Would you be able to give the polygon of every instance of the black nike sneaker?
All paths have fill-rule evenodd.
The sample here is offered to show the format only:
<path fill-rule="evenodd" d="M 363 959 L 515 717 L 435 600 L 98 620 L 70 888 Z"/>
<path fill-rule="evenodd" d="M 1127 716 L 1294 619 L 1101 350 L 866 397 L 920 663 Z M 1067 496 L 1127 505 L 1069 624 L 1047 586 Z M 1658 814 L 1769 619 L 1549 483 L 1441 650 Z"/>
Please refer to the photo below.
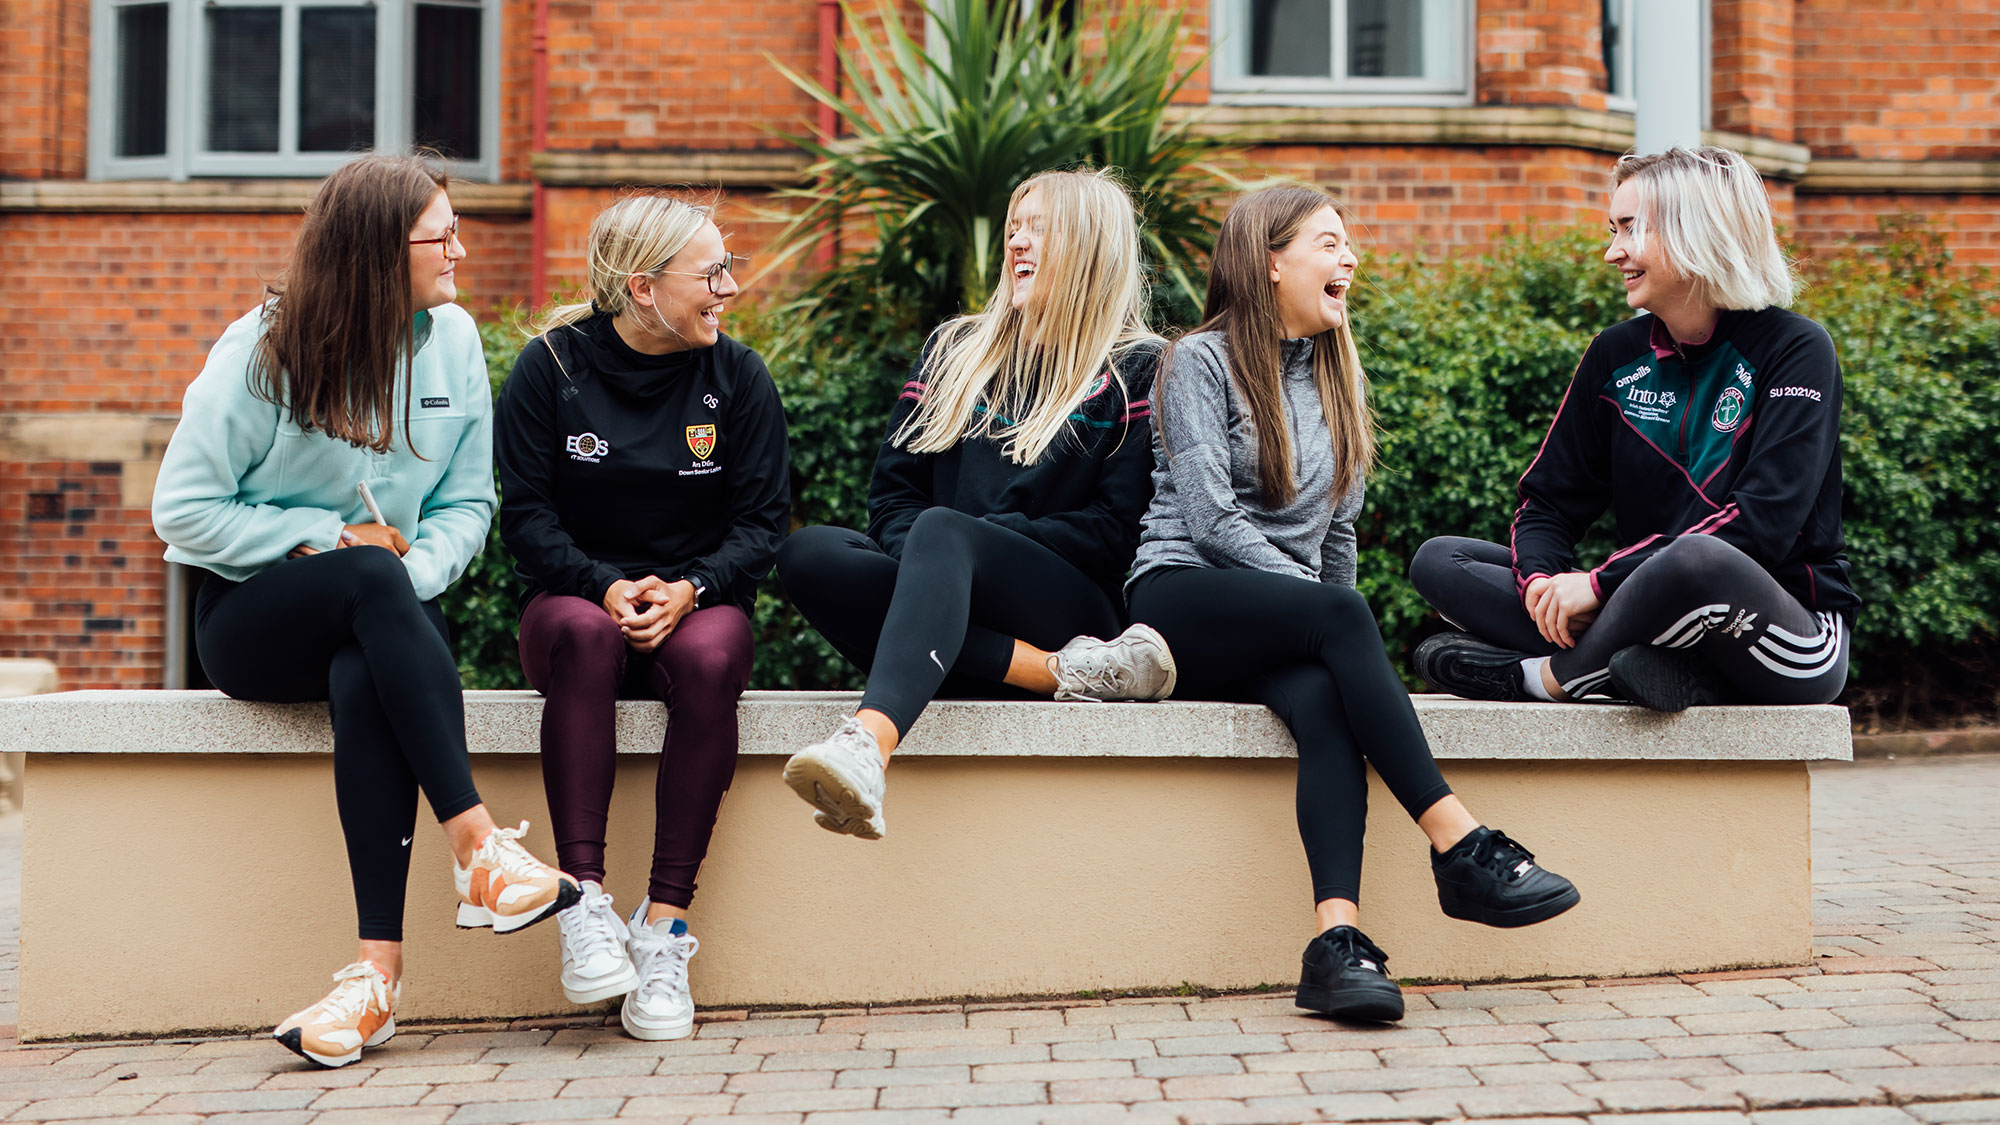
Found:
<path fill-rule="evenodd" d="M 1611 686 L 1622 698 L 1657 711 L 1678 713 L 1690 706 L 1715 706 L 1726 702 L 1722 679 L 1707 663 L 1689 651 L 1642 644 L 1625 647 L 1613 655 L 1608 667 Z"/>
<path fill-rule="evenodd" d="M 1304 951 L 1302 975 L 1296 998 L 1296 1006 L 1342 1019 L 1383 1022 L 1398 1020 L 1404 1016 L 1404 1002 L 1399 987 L 1386 975 L 1386 955 L 1359 930 L 1350 926 L 1337 926 L 1314 938 Z"/>
<path fill-rule="evenodd" d="M 1441 909 L 1447 916 L 1501 928 L 1523 927 L 1551 919 L 1578 904 L 1581 894 L 1570 881 L 1533 863 L 1534 855 L 1499 831 L 1480 826 L 1443 855 L 1432 851 L 1431 861 Z"/>
<path fill-rule="evenodd" d="M 1421 642 L 1413 654 L 1413 664 L 1418 675 L 1434 688 L 1469 699 L 1509 702 L 1524 702 L 1534 700 L 1523 685 L 1520 664 L 1529 654 L 1511 651 L 1491 644 L 1465 633 L 1440 633 Z"/>

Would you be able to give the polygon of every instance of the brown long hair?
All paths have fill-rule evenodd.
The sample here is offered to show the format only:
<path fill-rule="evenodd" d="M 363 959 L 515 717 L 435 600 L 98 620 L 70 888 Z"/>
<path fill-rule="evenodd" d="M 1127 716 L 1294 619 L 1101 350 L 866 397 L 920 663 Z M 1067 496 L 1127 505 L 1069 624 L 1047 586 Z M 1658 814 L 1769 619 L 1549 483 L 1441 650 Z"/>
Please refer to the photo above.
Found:
<path fill-rule="evenodd" d="M 307 208 L 288 268 L 266 290 L 273 299 L 251 366 L 252 388 L 258 396 L 287 410 L 294 425 L 387 453 L 395 436 L 395 390 L 399 375 L 406 371 L 415 348 L 408 237 L 416 221 L 448 183 L 447 177 L 420 157 L 376 155 L 349 162 L 326 179 Z M 404 379 L 402 410 L 404 433 L 408 427 L 411 387 Z"/>
<path fill-rule="evenodd" d="M 1249 411 L 1255 434 L 1260 492 L 1265 505 L 1276 507 L 1291 503 L 1297 494 L 1291 433 L 1286 421 L 1283 387 L 1282 325 L 1270 272 L 1270 256 L 1295 240 L 1308 217 L 1339 202 L 1323 189 L 1286 184 L 1254 191 L 1237 200 L 1222 222 L 1212 256 L 1208 290 L 1201 323 L 1194 332 L 1217 330 L 1225 333 L 1231 376 Z M 1313 336 L 1313 378 L 1333 442 L 1335 470 L 1330 502 L 1338 502 L 1373 465 L 1375 450 L 1372 413 L 1366 400 L 1366 379 L 1348 323 Z M 1169 378 L 1170 361 L 1163 365 L 1161 379 Z"/>

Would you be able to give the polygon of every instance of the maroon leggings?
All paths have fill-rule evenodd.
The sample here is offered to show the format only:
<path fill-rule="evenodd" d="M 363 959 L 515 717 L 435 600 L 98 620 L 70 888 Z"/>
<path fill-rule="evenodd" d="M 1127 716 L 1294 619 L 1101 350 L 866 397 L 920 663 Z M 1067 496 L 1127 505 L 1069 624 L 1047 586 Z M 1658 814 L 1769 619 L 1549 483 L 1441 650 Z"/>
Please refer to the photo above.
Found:
<path fill-rule="evenodd" d="M 605 609 L 582 598 L 541 593 L 529 601 L 520 624 L 520 650 L 527 679 L 546 698 L 540 735 L 543 771 L 560 867 L 579 880 L 604 880 L 606 821 L 615 778 L 615 701 L 621 698 L 660 699 L 671 715 L 657 774 L 655 843 L 648 893 L 651 901 L 685 908 L 691 904 L 697 871 L 705 857 L 722 797 L 733 777 L 738 747 L 737 701 L 749 678 L 753 640 L 747 616 L 732 604 L 701 609 L 685 616 L 662 644 L 650 654 L 631 649 Z"/>

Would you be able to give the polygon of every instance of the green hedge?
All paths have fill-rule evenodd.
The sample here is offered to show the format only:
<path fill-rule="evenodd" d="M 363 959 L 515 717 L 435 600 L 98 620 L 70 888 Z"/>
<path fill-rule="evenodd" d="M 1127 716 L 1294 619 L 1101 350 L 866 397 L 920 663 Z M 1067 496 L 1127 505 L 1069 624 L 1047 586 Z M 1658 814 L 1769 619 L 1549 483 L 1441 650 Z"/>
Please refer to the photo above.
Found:
<path fill-rule="evenodd" d="M 1852 697 L 1883 704 L 1915 679 L 1950 688 L 1991 663 L 2000 595 L 2000 457 L 1995 456 L 2000 407 L 2000 293 L 1990 276 L 1954 269 L 1933 233 L 1902 223 L 1883 249 L 1843 252 L 1814 266 L 1799 310 L 1828 326 L 1846 376 L 1843 443 L 1849 552 L 1866 606 L 1857 629 Z M 1539 442 L 1577 360 L 1594 333 L 1630 314 L 1595 233 L 1577 231 L 1512 238 L 1488 256 L 1445 263 L 1396 257 L 1365 263 L 1354 316 L 1383 432 L 1383 457 L 1361 525 L 1361 588 L 1381 616 L 1386 644 L 1399 665 L 1416 639 L 1439 626 L 1404 578 L 1408 558 L 1432 534 L 1464 534 L 1503 539 L 1516 501 L 1512 486 Z M 795 524 L 863 525 L 867 477 L 888 411 L 918 340 L 837 338 L 828 330 L 783 354 L 765 355 L 784 395 L 792 436 Z M 448 598 L 468 687 L 518 684 L 513 628 L 516 595 L 497 539 Z M 855 677 L 783 600 L 773 580 L 758 605 L 756 687 L 853 687 Z M 503 324 L 488 328 L 488 359 L 502 376 L 518 349 L 519 331 Z M 730 330 L 752 344 L 778 336 L 754 314 L 734 313 Z M 1599 557 L 1611 546 L 1602 525 L 1582 549 Z M 1985 697 L 1959 702 L 1979 709 L 1993 706 L 1990 682 Z"/>

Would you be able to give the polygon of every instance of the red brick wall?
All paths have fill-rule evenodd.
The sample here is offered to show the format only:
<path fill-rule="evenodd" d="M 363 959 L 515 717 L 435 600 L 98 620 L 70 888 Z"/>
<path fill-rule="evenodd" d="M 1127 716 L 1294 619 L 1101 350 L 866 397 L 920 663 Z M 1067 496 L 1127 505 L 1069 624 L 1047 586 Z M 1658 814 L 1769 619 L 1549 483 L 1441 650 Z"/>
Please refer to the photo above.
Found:
<path fill-rule="evenodd" d="M 1895 160 L 1947 159 L 1990 160 L 2000 157 L 2000 0 L 1955 0 L 1947 5 L 1930 0 L 1799 0 L 1797 7 L 1797 139 L 1813 148 L 1816 156 Z"/>
<path fill-rule="evenodd" d="M 81 178 L 85 173 L 85 150 L 88 85 L 90 4 L 79 0 L 7 0 L 0 22 L 0 178 Z"/>
<path fill-rule="evenodd" d="M 1879 219 L 1909 213 L 1938 223 L 1956 264 L 2000 269 L 2000 208 L 1991 195 L 1872 194 L 1868 195 L 1801 195 L 1797 214 L 1796 237 L 1801 244 L 1828 252 L 1847 244 L 1878 245 L 1882 242 Z"/>
<path fill-rule="evenodd" d="M 1796 0 L 1714 0 L 1711 10 L 1711 126 L 1716 129 L 1740 132 L 1781 141 L 1792 141 L 1794 122 L 1795 45 L 1793 18 Z"/>
<path fill-rule="evenodd" d="M 1558 0 L 1483 0 L 1477 5 L 1476 38 L 1477 101 L 1481 104 L 1560 105 L 1602 110 L 1605 105 L 1600 6 L 1596 3 L 1565 3 Z"/>

